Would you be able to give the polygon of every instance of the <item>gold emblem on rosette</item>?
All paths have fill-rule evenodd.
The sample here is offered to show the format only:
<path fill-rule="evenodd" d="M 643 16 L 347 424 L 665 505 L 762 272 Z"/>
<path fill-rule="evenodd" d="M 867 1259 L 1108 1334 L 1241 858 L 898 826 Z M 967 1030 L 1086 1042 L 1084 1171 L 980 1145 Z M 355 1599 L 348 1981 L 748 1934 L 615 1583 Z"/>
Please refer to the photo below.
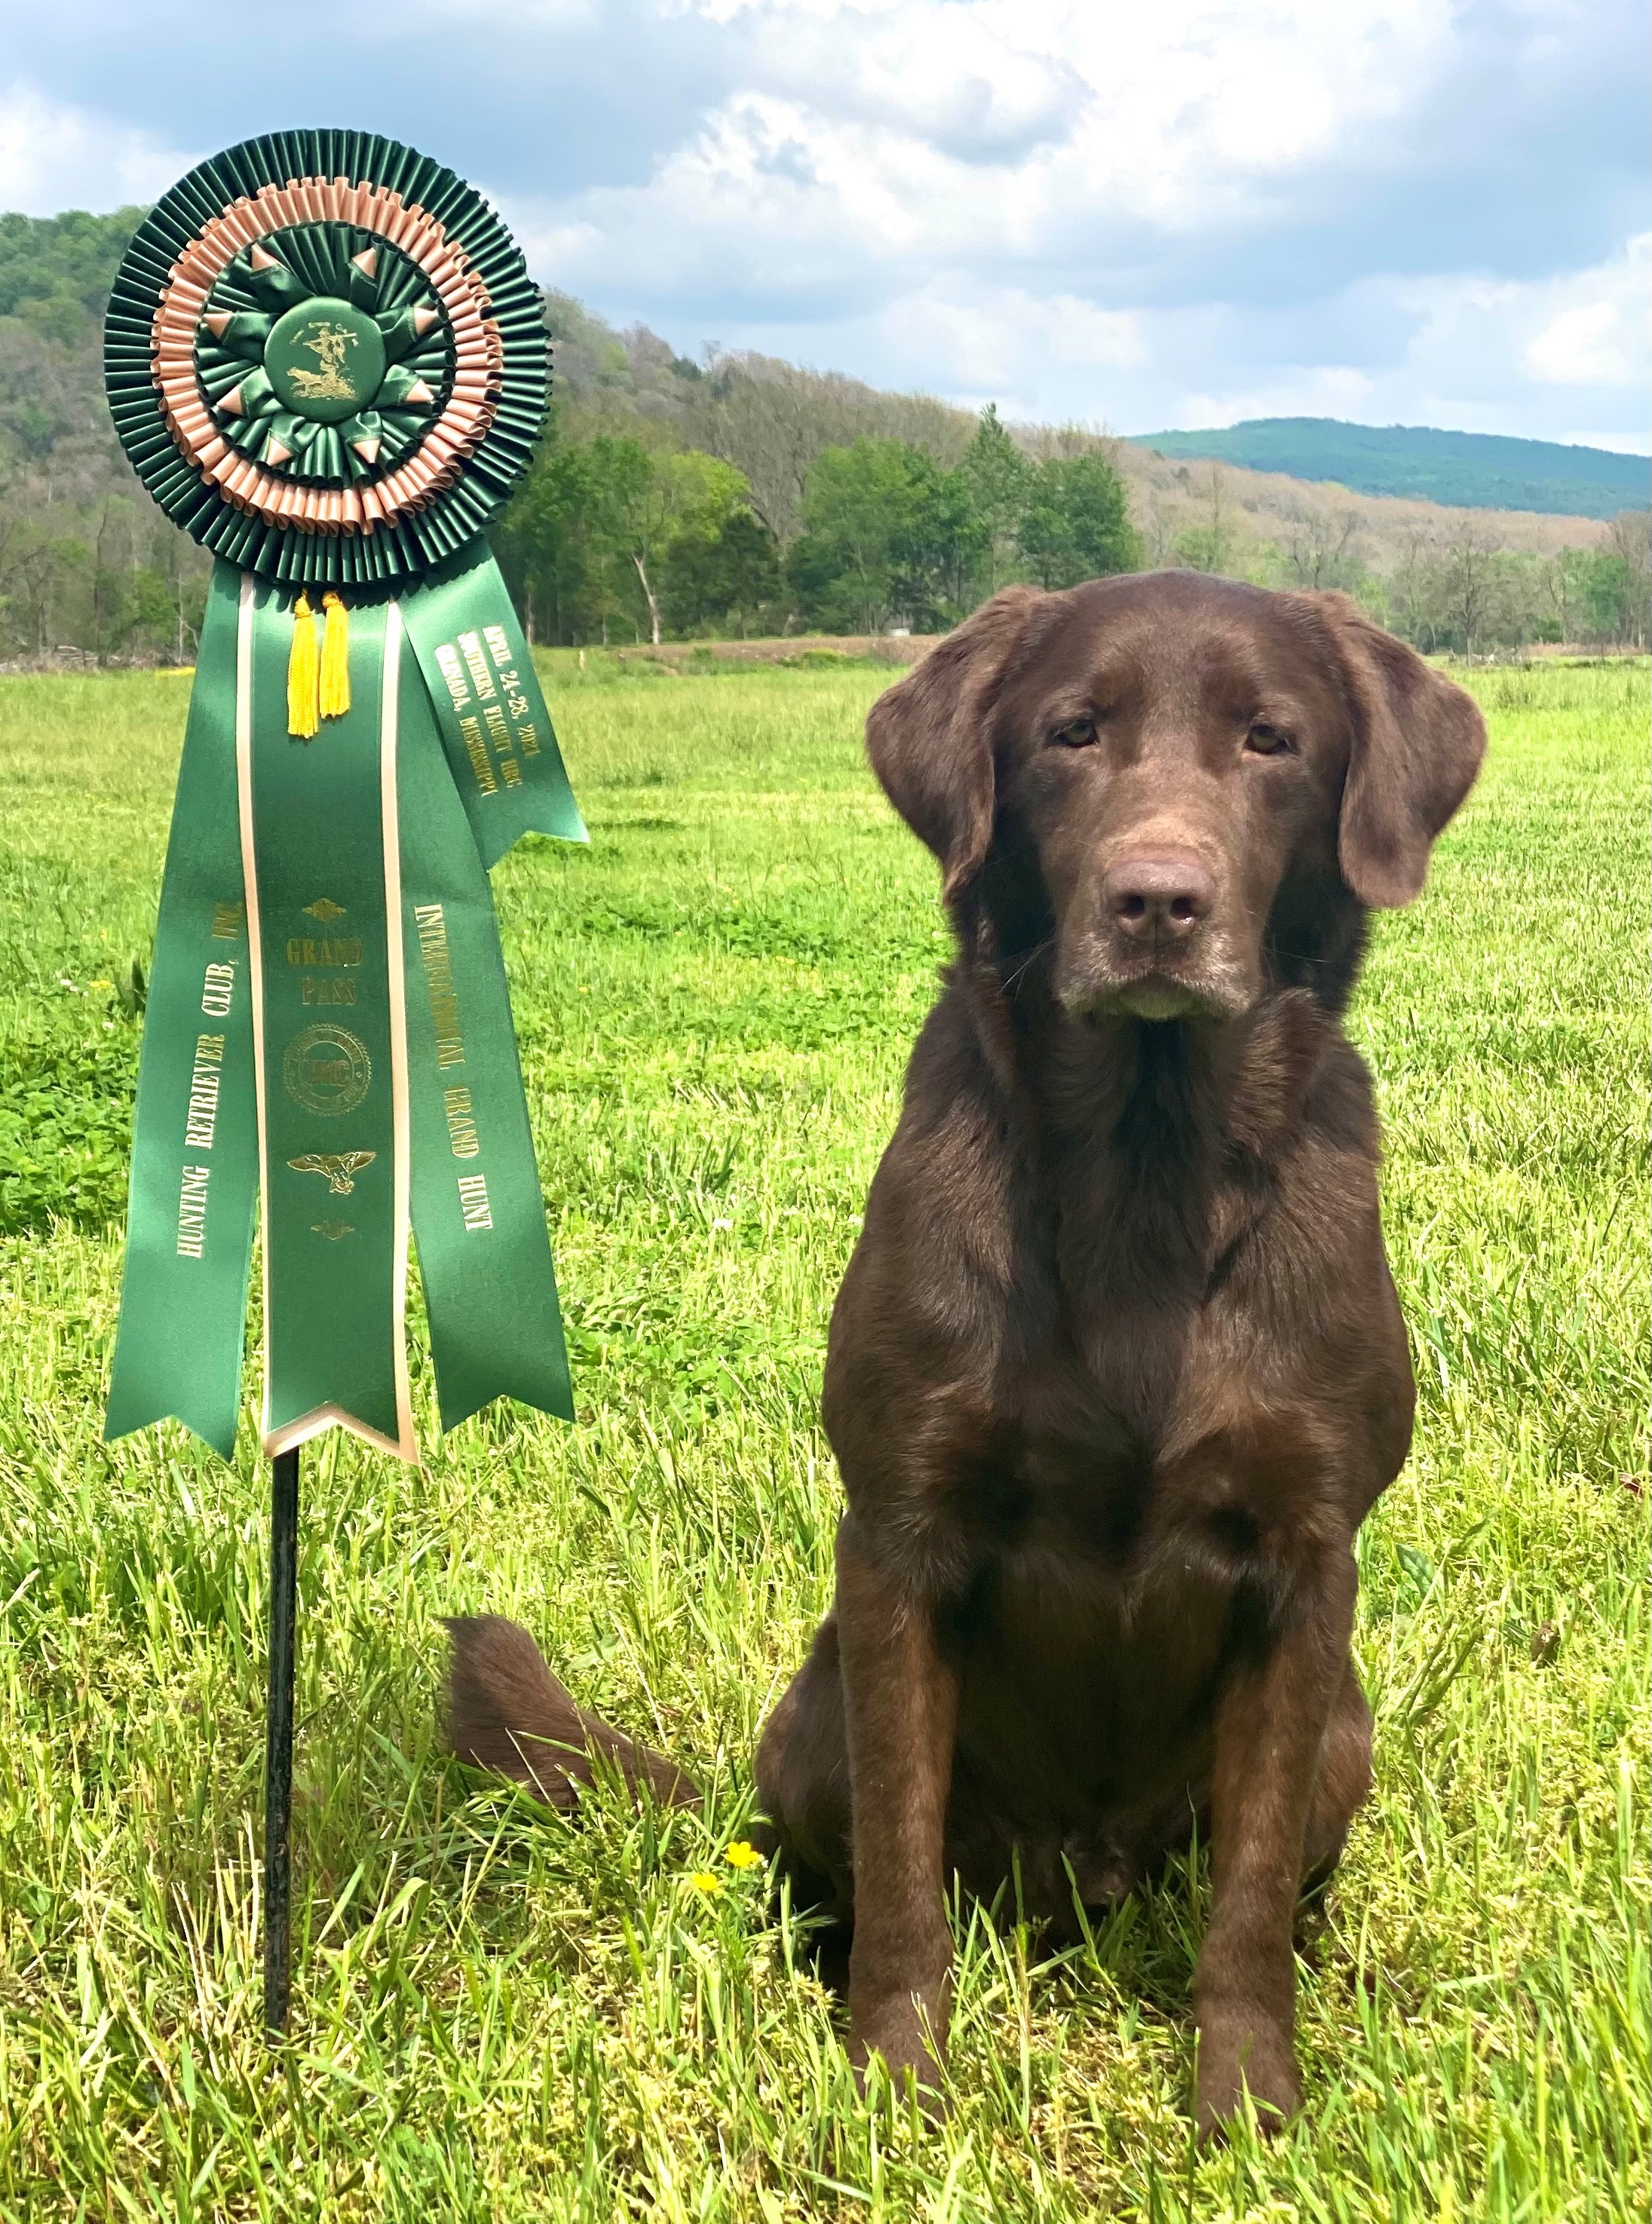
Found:
<path fill-rule="evenodd" d="M 351 1032 L 328 1021 L 309 1026 L 288 1045 L 282 1059 L 282 1080 L 288 1095 L 303 1109 L 324 1117 L 338 1116 L 354 1109 L 365 1099 L 371 1080 L 371 1060 L 365 1046 Z"/>
<path fill-rule="evenodd" d="M 490 298 L 478 269 L 438 219 L 383 187 L 315 178 L 264 187 L 206 224 L 180 259 L 155 313 L 153 361 L 163 411 L 182 452 L 235 504 L 273 525 L 325 534 L 370 533 L 424 507 L 449 486 L 488 433 L 497 405 L 503 357 Z"/>
<path fill-rule="evenodd" d="M 278 405 L 316 423 L 344 422 L 379 393 L 386 366 L 385 339 L 377 320 L 347 301 L 321 295 L 301 303 L 275 322 L 263 344 L 263 362 Z"/>

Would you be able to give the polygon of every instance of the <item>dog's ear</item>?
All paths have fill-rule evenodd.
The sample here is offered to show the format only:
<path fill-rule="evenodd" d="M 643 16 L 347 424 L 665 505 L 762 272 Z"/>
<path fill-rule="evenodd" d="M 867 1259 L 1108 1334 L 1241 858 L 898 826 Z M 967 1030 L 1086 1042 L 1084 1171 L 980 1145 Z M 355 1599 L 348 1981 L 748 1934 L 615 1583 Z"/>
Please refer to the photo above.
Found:
<path fill-rule="evenodd" d="M 1307 597 L 1332 633 L 1348 698 L 1354 732 L 1338 833 L 1342 875 L 1360 900 L 1373 907 L 1396 907 L 1414 900 L 1424 886 L 1432 844 L 1466 797 L 1479 768 L 1486 743 L 1484 720 L 1472 698 L 1433 669 L 1411 648 L 1370 622 L 1349 597 L 1332 593 Z"/>
<path fill-rule="evenodd" d="M 867 743 L 872 768 L 896 809 L 942 863 L 944 896 L 950 900 L 965 888 L 986 858 L 996 807 L 994 768 L 987 729 L 993 699 L 1033 607 L 1046 599 L 1037 590 L 1018 585 L 997 593 L 936 646 L 910 675 L 877 698 L 867 717 Z"/>

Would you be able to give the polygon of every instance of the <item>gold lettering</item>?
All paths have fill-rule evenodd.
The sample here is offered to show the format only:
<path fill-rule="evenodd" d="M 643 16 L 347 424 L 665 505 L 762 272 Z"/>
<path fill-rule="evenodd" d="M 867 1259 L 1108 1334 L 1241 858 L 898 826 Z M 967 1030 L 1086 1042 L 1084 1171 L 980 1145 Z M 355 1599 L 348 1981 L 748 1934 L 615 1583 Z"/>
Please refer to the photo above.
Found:
<path fill-rule="evenodd" d="M 517 726 L 517 741 L 523 755 L 530 758 L 535 757 L 541 752 L 535 723 L 524 719 Z"/>
<path fill-rule="evenodd" d="M 218 1018 L 227 1017 L 231 1012 L 236 967 L 235 961 L 209 964 L 206 969 L 201 1008 L 206 1015 Z"/>
<path fill-rule="evenodd" d="M 496 665 L 501 668 L 501 679 L 507 685 L 514 684 L 514 673 L 506 673 L 503 668 L 510 659 L 510 652 L 504 630 L 502 627 L 492 625 L 483 629 L 483 637 Z"/>
<path fill-rule="evenodd" d="M 233 903 L 214 902 L 212 931 L 212 938 L 238 940 L 244 930 L 245 907 L 244 901 Z"/>
<path fill-rule="evenodd" d="M 187 1113 L 186 1148 L 211 1151 L 213 1143 L 225 1038 L 220 1034 L 200 1034 L 198 1040 Z"/>
<path fill-rule="evenodd" d="M 461 710 L 469 699 L 470 690 L 459 654 L 452 643 L 443 643 L 436 649 L 436 661 L 450 694 L 455 711 Z"/>
<path fill-rule="evenodd" d="M 199 1259 L 204 1254 L 206 1195 L 211 1167 L 187 1164 L 183 1166 L 176 1240 L 177 1255 Z"/>
<path fill-rule="evenodd" d="M 479 1154 L 479 1140 L 470 1090 L 463 1085 L 453 1085 L 444 1090 L 444 1102 L 453 1154 L 459 1159 L 472 1159 Z"/>
<path fill-rule="evenodd" d="M 313 1004 L 322 1006 L 355 1005 L 357 1000 L 357 983 L 352 978 L 333 979 L 324 976 L 318 979 L 307 976 L 303 983 L 302 1001 L 306 1006 Z"/>
<path fill-rule="evenodd" d="M 521 772 L 515 758 L 503 754 L 500 759 L 500 773 L 507 788 L 521 786 Z"/>
<path fill-rule="evenodd" d="M 364 945 L 359 937 L 312 938 L 294 936 L 286 944 L 287 963 L 294 968 L 358 967 L 363 963 Z"/>
<path fill-rule="evenodd" d="M 435 1057 L 439 1071 L 446 1071 L 465 1061 L 465 1048 L 443 908 L 439 903 L 415 907 L 415 913 L 435 1038 Z"/>
<path fill-rule="evenodd" d="M 492 698 L 496 692 L 494 679 L 483 654 L 478 635 L 473 631 L 458 636 L 458 646 L 464 657 L 474 692 L 478 700 L 485 701 Z"/>
<path fill-rule="evenodd" d="M 485 1177 L 478 1173 L 457 1178 L 465 1232 L 492 1229 L 492 1223 Z"/>
<path fill-rule="evenodd" d="M 461 735 L 479 787 L 484 793 L 491 794 L 497 792 L 497 784 L 482 735 L 478 720 L 473 715 L 459 718 Z"/>

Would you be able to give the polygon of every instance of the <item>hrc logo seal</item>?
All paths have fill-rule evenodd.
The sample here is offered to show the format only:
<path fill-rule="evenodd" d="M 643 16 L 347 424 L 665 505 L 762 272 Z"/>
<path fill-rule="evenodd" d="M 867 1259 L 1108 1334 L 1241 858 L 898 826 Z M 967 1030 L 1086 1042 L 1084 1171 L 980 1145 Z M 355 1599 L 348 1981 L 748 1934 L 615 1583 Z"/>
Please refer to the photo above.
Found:
<path fill-rule="evenodd" d="M 342 299 L 321 295 L 301 302 L 273 324 L 263 348 L 263 370 L 279 402 L 301 418 L 318 423 L 339 423 L 351 417 L 377 394 L 388 367 L 384 336 L 375 318 Z"/>
<path fill-rule="evenodd" d="M 282 1061 L 282 1080 L 288 1095 L 302 1108 L 322 1116 L 338 1116 L 356 1109 L 364 1099 L 371 1081 L 371 1062 L 365 1046 L 350 1031 L 327 1021 L 307 1028 L 288 1045 Z"/>

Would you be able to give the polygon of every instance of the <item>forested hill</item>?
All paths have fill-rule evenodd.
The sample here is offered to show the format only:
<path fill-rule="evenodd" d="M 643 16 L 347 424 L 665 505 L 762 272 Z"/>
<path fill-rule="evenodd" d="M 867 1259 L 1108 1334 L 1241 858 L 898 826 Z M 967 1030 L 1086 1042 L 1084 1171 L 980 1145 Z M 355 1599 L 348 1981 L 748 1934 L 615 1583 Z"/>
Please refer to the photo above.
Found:
<path fill-rule="evenodd" d="M 46 220 L 0 213 L 0 490 L 9 472 L 42 469 L 79 490 L 106 476 L 114 439 L 102 391 L 102 325 L 108 294 L 122 256 L 144 212 L 134 207 L 102 216 L 77 212 Z"/>
<path fill-rule="evenodd" d="M 62 344 L 71 346 L 98 337 L 106 300 L 122 256 L 145 212 L 130 206 L 103 217 L 76 211 L 54 218 L 35 219 L 16 212 L 0 214 L 0 318 L 18 318 Z"/>
<path fill-rule="evenodd" d="M 1370 426 L 1331 419 L 1303 417 L 1247 420 L 1224 430 L 1161 432 L 1136 437 L 1135 444 L 1168 458 L 1212 459 L 1311 482 L 1335 483 L 1364 494 L 1426 500 L 1445 506 L 1608 518 L 1624 509 L 1648 506 L 1652 464 L 1645 456 L 1624 455 L 1586 446 L 1416 426 Z"/>

